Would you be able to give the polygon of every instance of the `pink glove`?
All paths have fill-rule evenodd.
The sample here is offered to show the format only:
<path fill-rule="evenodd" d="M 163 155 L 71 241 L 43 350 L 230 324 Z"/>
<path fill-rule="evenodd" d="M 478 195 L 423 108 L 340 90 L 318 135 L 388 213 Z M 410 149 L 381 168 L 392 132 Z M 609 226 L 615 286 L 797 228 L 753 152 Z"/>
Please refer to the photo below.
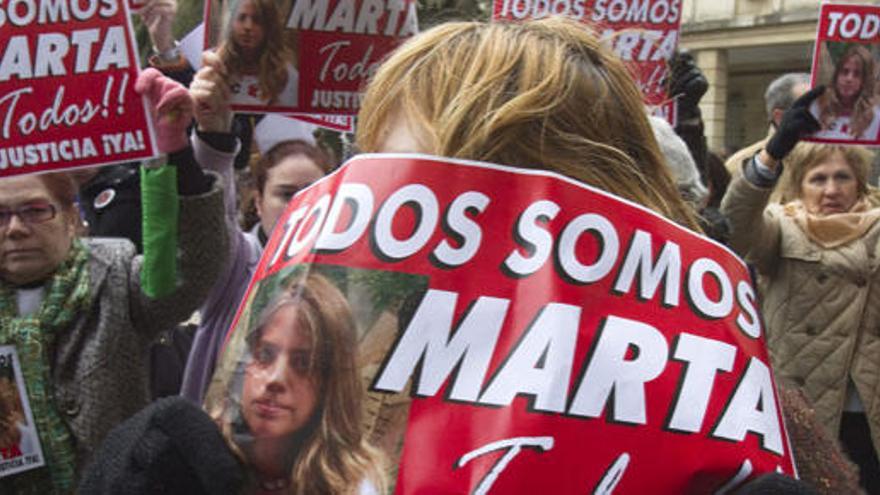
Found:
<path fill-rule="evenodd" d="M 155 126 L 158 150 L 163 153 L 175 152 L 185 148 L 188 144 L 187 128 L 193 117 L 193 102 L 187 89 L 182 85 L 165 76 L 159 71 L 149 67 L 140 73 L 135 84 L 135 91 L 148 99 L 150 112 Z"/>

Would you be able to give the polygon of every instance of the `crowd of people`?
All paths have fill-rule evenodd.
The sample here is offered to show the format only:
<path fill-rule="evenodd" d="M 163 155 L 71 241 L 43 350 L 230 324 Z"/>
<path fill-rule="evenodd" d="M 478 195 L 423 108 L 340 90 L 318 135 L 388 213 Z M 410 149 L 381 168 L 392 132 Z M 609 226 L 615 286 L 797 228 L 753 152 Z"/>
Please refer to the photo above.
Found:
<path fill-rule="evenodd" d="M 0 479 L 0 493 L 45 494 L 205 493 L 380 494 L 392 487 L 382 454 L 366 441 L 362 418 L 362 385 L 355 371 L 356 332 L 350 309 L 338 289 L 317 273 L 296 277 L 252 320 L 246 339 L 248 353 L 226 384 L 228 396 L 205 402 L 226 335 L 271 233 L 292 195 L 337 167 L 339 161 L 307 132 L 252 152 L 255 116 L 235 115 L 230 107 L 244 96 L 262 104 L 295 101 L 298 75 L 283 47 L 275 1 L 232 1 L 227 34 L 216 52 L 206 52 L 198 72 L 186 65 L 169 35 L 175 0 L 151 0 L 141 12 L 157 52 L 135 86 L 150 104 L 162 163 L 116 165 L 93 173 L 27 175 L 0 179 L 0 345 L 15 345 L 46 466 Z M 551 18 L 519 24 L 468 22 L 445 23 L 415 36 L 392 54 L 369 81 L 357 121 L 356 146 L 362 152 L 422 153 L 556 172 L 644 206 L 682 226 L 727 244 L 754 268 L 769 347 L 800 482 L 770 474 L 743 485 L 739 493 L 880 493 L 880 408 L 875 401 L 880 374 L 880 276 L 880 197 L 870 182 L 872 155 L 862 147 L 803 142 L 808 135 L 842 129 L 854 136 L 876 135 L 880 124 L 873 102 L 873 58 L 858 47 L 847 51 L 836 64 L 832 84 L 811 89 L 806 74 L 788 74 L 771 83 L 766 92 L 768 137 L 731 156 L 726 164 L 706 149 L 698 103 L 708 83 L 685 53 L 674 58 L 670 89 L 681 100 L 677 127 L 649 117 L 627 67 L 589 31 L 570 20 Z M 14 385 L 0 376 L 0 450 L 23 440 L 23 412 L 12 398 Z M 183 338 L 185 351 L 176 364 L 155 354 L 156 339 L 168 334 Z M 145 222 L 133 229 L 131 219 L 170 202 L 175 205 L 166 225 Z M 184 397 L 154 400 L 157 379 L 171 380 L 170 390 Z M 241 164 L 253 179 L 251 194 L 242 194 Z M 241 221 L 250 202 L 258 220 L 247 227 Z M 150 375 L 152 366 L 179 370 L 169 376 Z M 170 228 L 172 241 L 155 233 Z"/>

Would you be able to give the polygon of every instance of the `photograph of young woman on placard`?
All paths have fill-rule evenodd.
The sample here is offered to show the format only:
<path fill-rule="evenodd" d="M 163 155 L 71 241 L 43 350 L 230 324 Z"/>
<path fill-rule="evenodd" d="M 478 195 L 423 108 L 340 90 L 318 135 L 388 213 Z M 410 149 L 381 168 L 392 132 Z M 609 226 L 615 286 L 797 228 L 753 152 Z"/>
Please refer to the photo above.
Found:
<path fill-rule="evenodd" d="M 234 105 L 265 106 L 276 108 L 296 109 L 298 105 L 299 74 L 294 65 L 294 56 L 284 39 L 283 7 L 274 0 L 233 0 L 224 5 L 225 26 L 217 51 L 226 69 Z"/>
<path fill-rule="evenodd" d="M 337 287 L 325 277 L 316 273 L 302 273 L 272 289 L 265 304 L 255 308 L 243 338 L 244 352 L 235 359 L 235 368 L 220 399 L 213 399 L 210 392 L 207 407 L 230 446 L 248 466 L 251 476 L 249 493 L 286 493 L 297 494 L 330 493 L 363 495 L 380 493 L 384 486 L 382 455 L 367 442 L 362 419 L 363 389 L 357 363 L 357 330 L 349 303 Z"/>
<path fill-rule="evenodd" d="M 826 85 L 825 93 L 810 105 L 810 111 L 823 128 L 812 136 L 821 140 L 846 141 L 877 141 L 880 133 L 880 107 L 876 101 L 877 71 L 878 63 L 869 46 L 857 44 L 833 42 L 827 42 L 823 44 L 819 59 L 817 83 Z"/>

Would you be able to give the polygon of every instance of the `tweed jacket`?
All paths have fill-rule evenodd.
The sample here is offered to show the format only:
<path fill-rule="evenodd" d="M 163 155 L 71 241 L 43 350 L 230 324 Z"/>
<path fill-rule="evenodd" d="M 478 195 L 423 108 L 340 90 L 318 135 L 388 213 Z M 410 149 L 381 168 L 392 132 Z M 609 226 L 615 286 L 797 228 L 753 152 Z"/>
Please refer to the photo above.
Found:
<path fill-rule="evenodd" d="M 149 368 L 149 346 L 158 333 L 187 318 L 202 301 L 225 262 L 227 237 L 223 216 L 222 190 L 216 180 L 212 191 L 198 196 L 185 196 L 180 199 L 178 286 L 170 296 L 152 300 L 142 292 L 140 286 L 141 256 L 136 256 L 134 245 L 126 239 L 84 239 L 90 252 L 89 265 L 91 305 L 66 332 L 60 333 L 50 354 L 52 381 L 57 408 L 73 433 L 76 444 L 78 468 L 87 463 L 110 429 L 145 406 L 148 402 Z"/>
<path fill-rule="evenodd" d="M 790 382 L 802 389 L 815 408 L 819 422 L 833 435 L 837 435 L 850 381 L 854 384 L 865 408 L 872 432 L 875 449 L 880 445 L 880 292 L 880 242 L 880 222 L 875 223 L 861 238 L 836 248 L 825 248 L 811 241 L 781 204 L 772 204 L 765 209 L 771 191 L 754 186 L 741 176 L 732 182 L 722 203 L 722 210 L 731 222 L 731 246 L 757 268 L 762 277 L 763 291 L 762 309 L 772 363 L 777 377 Z"/>

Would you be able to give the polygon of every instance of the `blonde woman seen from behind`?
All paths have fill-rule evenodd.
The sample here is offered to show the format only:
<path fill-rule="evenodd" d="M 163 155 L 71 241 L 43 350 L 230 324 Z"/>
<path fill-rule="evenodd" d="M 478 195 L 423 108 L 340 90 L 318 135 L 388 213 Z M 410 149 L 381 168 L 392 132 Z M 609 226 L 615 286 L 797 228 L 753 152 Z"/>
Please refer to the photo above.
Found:
<path fill-rule="evenodd" d="M 401 46 L 380 68 L 367 88 L 359 118 L 356 141 L 361 151 L 416 151 L 451 157 L 472 159 L 526 168 L 552 170 L 636 202 L 686 226 L 697 228 L 692 211 L 680 198 L 668 172 L 646 116 L 640 93 L 624 65 L 582 26 L 558 17 L 522 24 L 490 23 L 447 23 L 425 32 Z"/>
<path fill-rule="evenodd" d="M 522 23 L 447 23 L 422 33 L 405 43 L 383 63 L 368 86 L 359 116 L 357 146 L 366 152 L 416 152 L 483 161 L 524 168 L 554 171 L 640 204 L 677 223 L 699 231 L 692 209 L 683 201 L 667 169 L 646 116 L 640 94 L 625 65 L 580 24 L 560 17 Z M 850 487 L 842 474 L 825 477 L 825 470 L 809 481 L 815 485 L 826 479 L 836 490 Z M 808 409 L 803 420 L 786 418 L 788 425 L 797 427 L 797 432 L 809 435 L 814 427 Z M 827 465 L 841 466 L 832 447 L 821 452 L 828 460 Z M 380 439 L 382 445 L 399 445 L 398 438 Z M 388 410 L 373 412 L 379 421 L 387 420 Z"/>

